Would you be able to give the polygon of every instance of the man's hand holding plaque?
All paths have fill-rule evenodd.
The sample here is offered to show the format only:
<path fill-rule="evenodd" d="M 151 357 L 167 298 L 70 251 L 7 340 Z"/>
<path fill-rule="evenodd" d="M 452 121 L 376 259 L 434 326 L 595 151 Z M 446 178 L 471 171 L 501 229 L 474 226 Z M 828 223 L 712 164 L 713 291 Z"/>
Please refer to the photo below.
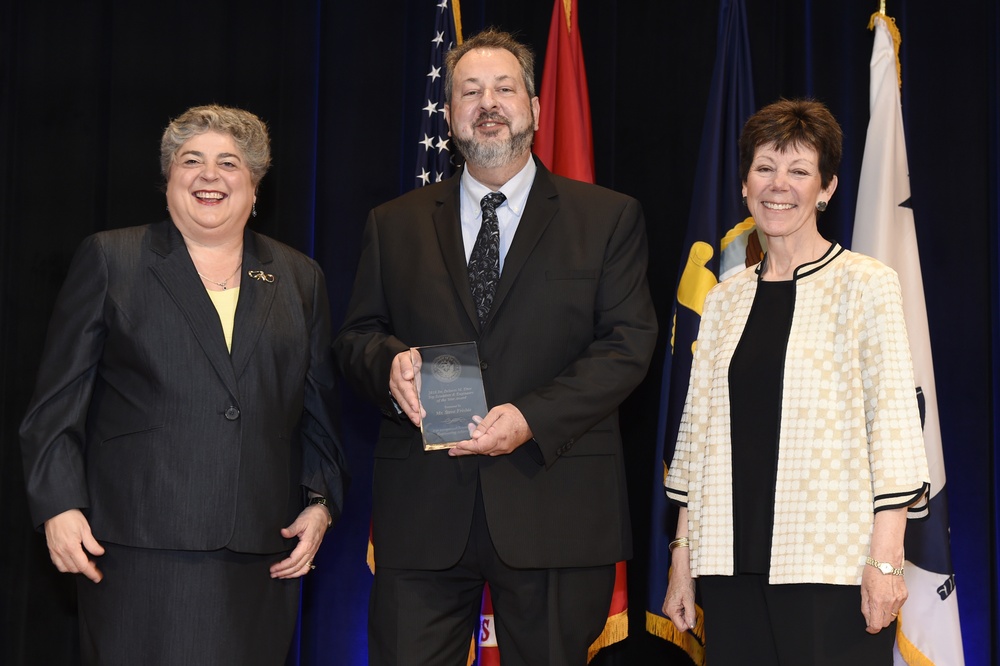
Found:
<path fill-rule="evenodd" d="M 488 412 L 476 342 L 429 346 L 410 349 L 410 355 L 419 407 L 420 424 L 425 450 L 452 449 L 457 443 L 469 440 L 478 423 L 485 417 Z"/>

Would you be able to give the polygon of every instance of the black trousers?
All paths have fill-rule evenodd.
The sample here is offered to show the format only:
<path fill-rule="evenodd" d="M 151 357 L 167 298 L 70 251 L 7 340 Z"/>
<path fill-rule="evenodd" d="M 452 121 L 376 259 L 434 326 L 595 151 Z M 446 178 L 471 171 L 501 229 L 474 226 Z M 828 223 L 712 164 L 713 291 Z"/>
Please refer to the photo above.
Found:
<path fill-rule="evenodd" d="M 588 649 L 604 628 L 613 592 L 615 564 L 596 567 L 527 570 L 510 568 L 501 561 L 490 538 L 481 496 L 477 495 L 472 528 L 466 551 L 457 565 L 444 571 L 406 570 L 376 566 L 369 608 L 369 664 L 373 666 L 466 666 L 472 640 L 479 635 L 479 619 L 484 582 L 489 583 L 494 612 L 494 624 L 502 666 L 586 666 Z"/>
<path fill-rule="evenodd" d="M 705 618 L 706 661 L 713 666 L 770 666 L 892 666 L 896 625 L 895 621 L 876 635 L 868 634 L 862 613 L 860 587 L 816 584 L 769 585 L 766 575 L 741 575 L 737 576 L 705 576 L 697 579 Z"/>

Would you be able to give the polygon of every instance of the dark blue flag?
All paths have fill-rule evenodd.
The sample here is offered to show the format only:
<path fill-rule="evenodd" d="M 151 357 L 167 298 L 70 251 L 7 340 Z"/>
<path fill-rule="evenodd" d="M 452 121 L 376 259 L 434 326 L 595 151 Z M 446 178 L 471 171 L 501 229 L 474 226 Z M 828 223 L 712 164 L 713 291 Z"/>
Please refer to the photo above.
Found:
<path fill-rule="evenodd" d="M 647 631 L 679 645 L 698 664 L 704 664 L 704 634 L 700 608 L 697 626 L 693 631 L 679 632 L 661 610 L 668 578 L 669 564 L 668 544 L 675 534 L 675 513 L 668 510 L 663 481 L 672 456 L 687 390 L 690 371 L 705 295 L 719 280 L 761 259 L 762 247 L 755 227 L 742 204 L 739 172 L 738 139 L 744 122 L 755 110 L 745 6 L 743 0 L 721 0 L 720 7 L 716 57 L 705 117 L 686 237 L 684 243 L 672 320 L 671 346 L 663 367 L 654 487 L 647 617 Z"/>

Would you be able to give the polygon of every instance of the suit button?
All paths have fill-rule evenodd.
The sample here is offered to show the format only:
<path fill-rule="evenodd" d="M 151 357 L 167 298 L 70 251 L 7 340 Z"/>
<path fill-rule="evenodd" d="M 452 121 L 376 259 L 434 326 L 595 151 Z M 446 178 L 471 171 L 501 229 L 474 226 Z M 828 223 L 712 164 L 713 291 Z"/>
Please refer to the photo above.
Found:
<path fill-rule="evenodd" d="M 227 420 L 234 421 L 238 419 L 240 415 L 239 409 L 234 406 L 231 406 L 226 409 L 225 413 L 225 417 Z"/>
<path fill-rule="evenodd" d="M 487 362 L 485 361 L 481 361 L 480 366 L 481 370 L 485 371 L 489 367 Z"/>

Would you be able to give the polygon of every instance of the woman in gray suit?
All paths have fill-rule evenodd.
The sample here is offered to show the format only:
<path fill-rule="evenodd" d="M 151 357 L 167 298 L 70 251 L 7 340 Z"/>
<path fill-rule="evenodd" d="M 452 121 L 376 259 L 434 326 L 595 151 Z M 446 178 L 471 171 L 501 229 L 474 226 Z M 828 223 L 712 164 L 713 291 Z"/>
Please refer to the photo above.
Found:
<path fill-rule="evenodd" d="M 54 312 L 32 402 L 20 430 L 33 522 L 44 530 L 52 560 L 59 570 L 77 574 L 83 660 L 95 664 L 283 664 L 296 622 L 301 576 L 309 572 L 325 533 L 341 512 L 346 472 L 335 416 L 328 302 L 323 273 L 313 260 L 246 227 L 255 210 L 257 186 L 270 165 L 269 137 L 264 122 L 244 110 L 207 105 L 190 109 L 167 125 L 160 146 L 169 220 L 156 224 L 102 232 L 87 238 L 76 253 Z"/>

